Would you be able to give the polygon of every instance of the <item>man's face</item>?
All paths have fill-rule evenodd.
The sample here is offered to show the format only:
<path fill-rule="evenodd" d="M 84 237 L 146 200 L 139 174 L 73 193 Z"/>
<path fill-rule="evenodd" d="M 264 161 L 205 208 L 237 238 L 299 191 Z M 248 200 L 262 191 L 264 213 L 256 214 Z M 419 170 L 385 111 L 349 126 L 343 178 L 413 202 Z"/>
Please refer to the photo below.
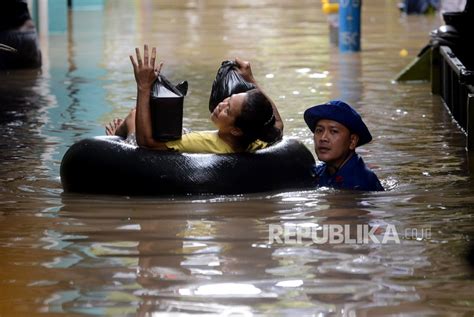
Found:
<path fill-rule="evenodd" d="M 338 167 L 345 161 L 350 151 L 355 150 L 359 137 L 355 134 L 351 134 L 349 130 L 343 125 L 335 121 L 326 119 L 321 119 L 316 124 L 314 135 L 314 139 L 315 151 L 318 157 L 318 159 L 330 165 Z"/>

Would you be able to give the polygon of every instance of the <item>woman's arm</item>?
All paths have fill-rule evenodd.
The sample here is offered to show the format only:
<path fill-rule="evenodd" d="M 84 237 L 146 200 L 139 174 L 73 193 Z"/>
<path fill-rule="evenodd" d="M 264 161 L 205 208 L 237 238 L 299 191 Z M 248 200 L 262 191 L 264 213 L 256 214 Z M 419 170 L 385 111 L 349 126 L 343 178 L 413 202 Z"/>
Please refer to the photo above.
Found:
<path fill-rule="evenodd" d="M 250 62 L 241 60 L 240 58 L 236 57 L 235 61 L 238 66 L 238 69 L 241 76 L 247 81 L 254 84 L 265 96 L 269 100 L 271 104 L 273 109 L 273 113 L 275 117 L 275 122 L 274 127 L 280 131 L 280 139 L 283 135 L 284 125 L 275 103 L 265 92 L 257 82 L 254 77 L 251 69 Z"/>
<path fill-rule="evenodd" d="M 160 63 L 159 68 L 155 70 L 156 48 L 153 46 L 150 59 L 149 57 L 148 45 L 145 44 L 144 49 L 143 61 L 138 47 L 136 50 L 136 62 L 132 55 L 130 55 L 130 59 L 133 67 L 135 79 L 137 84 L 137 96 L 136 119 L 135 118 L 137 144 L 142 147 L 150 148 L 160 150 L 166 150 L 167 148 L 164 142 L 160 142 L 153 139 L 152 134 L 152 127 L 150 109 L 149 103 L 152 86 L 162 68 L 163 63 Z"/>

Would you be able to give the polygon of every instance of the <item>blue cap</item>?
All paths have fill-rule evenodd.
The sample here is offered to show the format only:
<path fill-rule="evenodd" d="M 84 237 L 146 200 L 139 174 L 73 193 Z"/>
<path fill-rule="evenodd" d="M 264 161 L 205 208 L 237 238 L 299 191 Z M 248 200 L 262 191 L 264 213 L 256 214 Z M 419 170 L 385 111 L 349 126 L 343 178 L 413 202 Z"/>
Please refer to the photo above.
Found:
<path fill-rule="evenodd" d="M 310 130 L 314 133 L 317 122 L 322 119 L 332 120 L 344 125 L 350 130 L 350 132 L 359 135 L 359 140 L 357 146 L 360 146 L 370 142 L 372 137 L 367 127 L 360 116 L 351 106 L 340 100 L 332 100 L 324 104 L 317 105 L 307 109 L 304 113 L 304 119 Z"/>

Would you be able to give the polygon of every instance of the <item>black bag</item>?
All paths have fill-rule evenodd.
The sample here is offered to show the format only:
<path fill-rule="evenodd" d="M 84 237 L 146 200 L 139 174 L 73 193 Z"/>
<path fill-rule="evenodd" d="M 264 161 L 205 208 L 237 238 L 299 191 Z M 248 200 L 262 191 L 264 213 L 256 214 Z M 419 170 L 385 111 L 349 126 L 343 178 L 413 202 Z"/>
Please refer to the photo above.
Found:
<path fill-rule="evenodd" d="M 150 99 L 150 107 L 152 126 L 152 130 L 153 138 L 159 141 L 167 141 L 180 139 L 182 135 L 183 107 L 184 97 L 187 93 L 188 85 L 187 81 L 182 82 L 176 86 L 173 85 L 161 74 L 153 84 Z"/>
<path fill-rule="evenodd" d="M 209 109 L 211 113 L 219 103 L 225 99 L 233 94 L 241 93 L 256 88 L 255 85 L 244 80 L 235 67 L 236 63 L 233 61 L 223 61 L 218 71 L 215 79 L 212 86 L 209 103 Z"/>

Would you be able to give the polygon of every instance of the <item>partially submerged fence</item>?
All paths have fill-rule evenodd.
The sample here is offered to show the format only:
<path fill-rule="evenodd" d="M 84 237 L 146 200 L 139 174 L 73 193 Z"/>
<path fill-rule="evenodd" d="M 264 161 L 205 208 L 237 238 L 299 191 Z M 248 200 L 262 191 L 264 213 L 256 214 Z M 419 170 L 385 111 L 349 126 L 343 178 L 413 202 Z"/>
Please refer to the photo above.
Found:
<path fill-rule="evenodd" d="M 446 106 L 467 136 L 466 148 L 471 151 L 474 149 L 474 71 L 468 70 L 458 58 L 454 54 L 449 47 L 444 46 L 432 48 L 431 77 L 432 93 L 441 96 Z"/>

